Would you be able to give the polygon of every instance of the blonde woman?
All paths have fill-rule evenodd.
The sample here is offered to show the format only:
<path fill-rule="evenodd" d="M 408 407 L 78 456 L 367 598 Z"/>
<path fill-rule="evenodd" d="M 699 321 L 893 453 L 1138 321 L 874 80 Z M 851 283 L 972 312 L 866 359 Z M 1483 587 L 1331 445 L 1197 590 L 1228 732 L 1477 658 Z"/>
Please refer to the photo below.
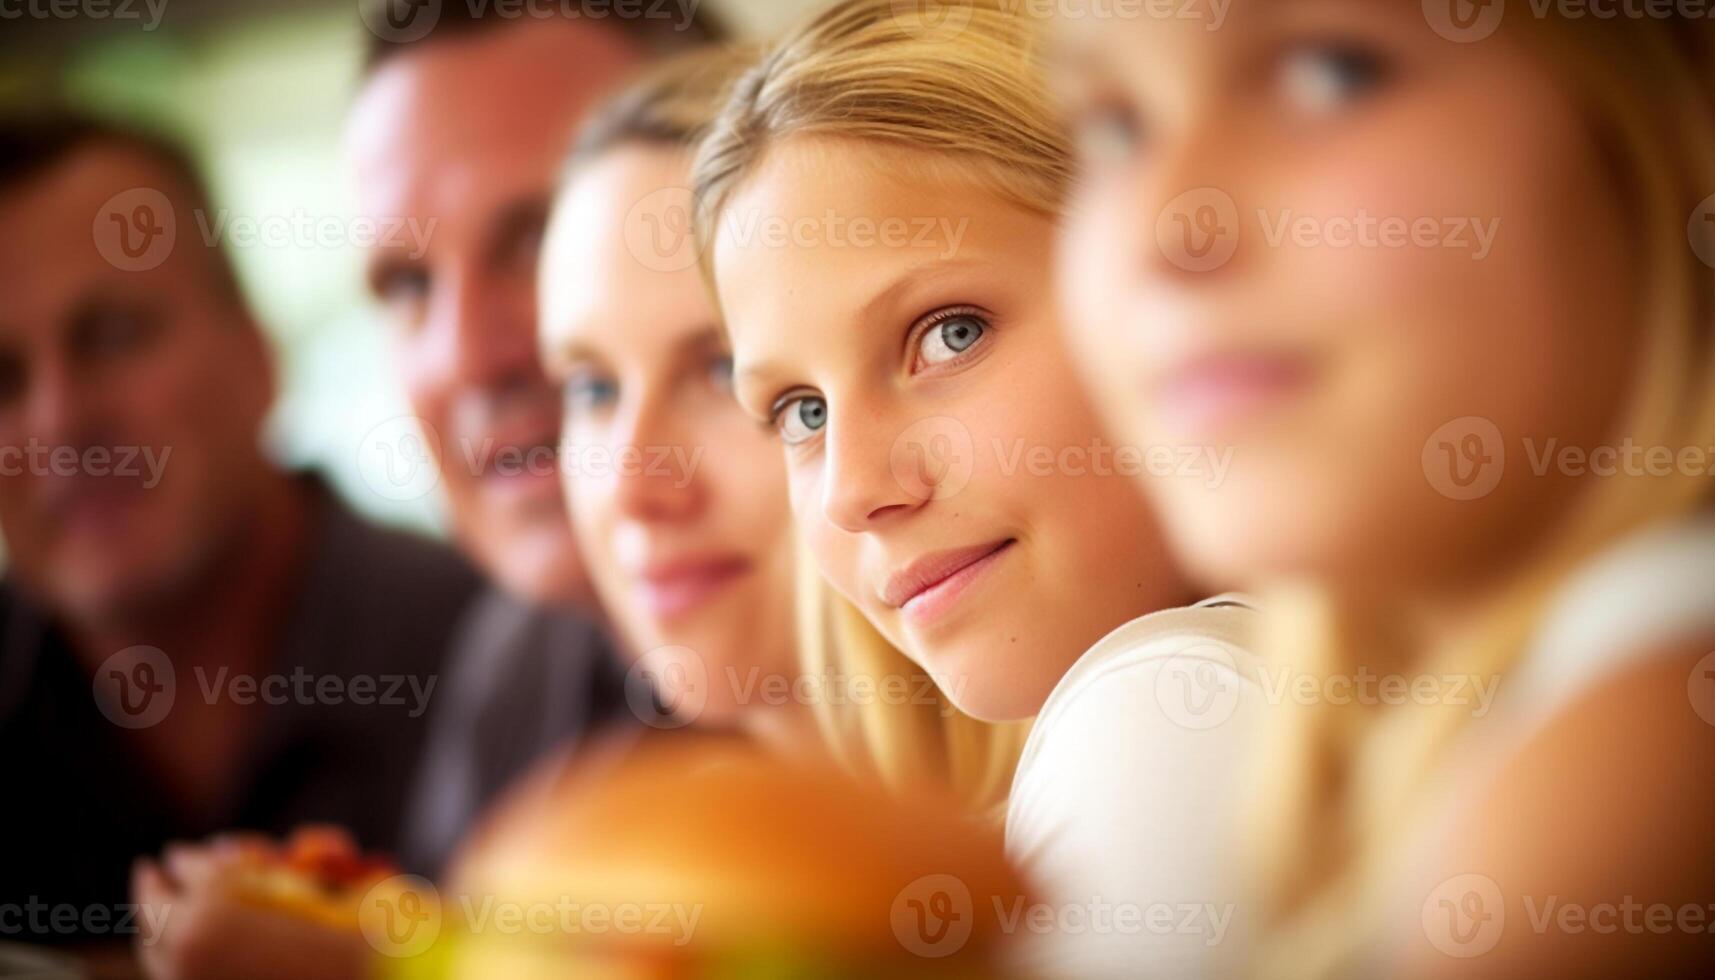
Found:
<path fill-rule="evenodd" d="M 729 733 L 783 755 L 797 755 L 816 740 L 805 703 L 780 682 L 798 676 L 792 612 L 793 548 L 777 446 L 740 413 L 730 394 L 730 360 L 689 246 L 689 149 L 753 51 L 711 48 L 670 58 L 615 95 L 583 126 L 549 222 L 539 279 L 543 320 L 538 334 L 546 367 L 565 388 L 560 471 L 591 579 L 625 648 L 641 660 L 627 678 L 626 696 L 638 720 L 656 728 Z M 356 933 L 258 906 L 239 895 L 248 842 L 221 838 L 206 845 L 176 845 L 167 856 L 184 881 L 190 912 L 167 921 L 165 938 L 140 947 L 146 968 L 155 978 L 370 976 L 376 952 Z M 564 751 L 514 786 L 489 820 L 525 811 L 572 761 Z M 684 263 L 669 237 L 648 235 L 650 217 L 685 229 Z M 140 899 L 179 909 L 151 882 Z M 342 854 L 355 845 L 324 833 L 325 847 Z"/>
<path fill-rule="evenodd" d="M 1237 784 L 1235 755 L 1257 696 L 1244 671 L 1243 610 L 1231 603 L 1191 608 L 1198 591 L 1166 555 L 1160 527 L 1133 484 L 1143 448 L 1116 445 L 1102 433 L 1072 372 L 1052 304 L 1051 242 L 1070 179 L 1070 151 L 1042 85 L 1036 24 L 1000 2 L 913 5 L 857 0 L 838 4 L 781 40 L 741 82 L 699 150 L 695 175 L 706 264 L 733 344 L 738 402 L 780 436 L 798 535 L 836 594 L 811 593 L 812 650 L 838 670 L 864 673 L 896 647 L 928 672 L 965 719 L 932 720 L 916 705 L 881 702 L 834 720 L 835 734 L 859 738 L 884 768 L 914 755 L 987 774 L 1010 766 L 1016 728 L 972 729 L 977 721 L 1011 727 L 1041 714 L 1032 742 L 1067 727 L 1101 743 L 1099 765 L 1039 765 L 1029 745 L 1009 803 L 1009 844 L 1068 915 L 1106 901 L 1132 923 L 1156 905 L 1187 903 L 1178 881 L 1203 875 Z M 1052 970 L 1084 976 L 1191 970 L 1211 957 L 1210 934 L 1161 930 L 1137 921 L 1129 930 L 1096 926 L 1054 944 Z M 1216 673 L 1243 703 L 1224 726 L 1173 715 L 1190 671 Z M 1198 789 L 1171 800 L 1153 787 L 1166 777 Z"/>
<path fill-rule="evenodd" d="M 1063 309 L 1106 415 L 1131 438 L 1172 445 L 1218 441 L 1236 447 L 1231 476 L 1211 493 L 1151 485 L 1178 548 L 1194 568 L 1262 591 L 1271 689 L 1289 692 L 1264 728 L 1253 815 L 1254 875 L 1266 924 L 1253 967 L 1260 976 L 1704 976 L 1715 959 L 1708 923 L 1715 896 L 1715 524 L 1708 452 L 1715 443 L 1715 96 L 1710 63 L 1715 27 L 1669 9 L 1595 20 L 1548 8 L 1360 2 L 1237 2 L 1218 32 L 1192 21 L 1065 22 L 1061 61 L 1087 173 L 1065 231 Z"/>

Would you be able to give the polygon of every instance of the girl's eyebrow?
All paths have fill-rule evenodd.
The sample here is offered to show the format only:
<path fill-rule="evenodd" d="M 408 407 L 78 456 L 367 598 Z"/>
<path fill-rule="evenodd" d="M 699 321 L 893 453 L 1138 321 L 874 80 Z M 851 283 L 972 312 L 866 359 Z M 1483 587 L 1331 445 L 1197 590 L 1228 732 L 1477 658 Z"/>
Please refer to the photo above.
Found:
<path fill-rule="evenodd" d="M 865 322 L 898 305 L 902 296 L 919 286 L 981 264 L 974 259 L 941 259 L 931 257 L 904 270 L 862 305 L 858 312 L 858 322 Z"/>

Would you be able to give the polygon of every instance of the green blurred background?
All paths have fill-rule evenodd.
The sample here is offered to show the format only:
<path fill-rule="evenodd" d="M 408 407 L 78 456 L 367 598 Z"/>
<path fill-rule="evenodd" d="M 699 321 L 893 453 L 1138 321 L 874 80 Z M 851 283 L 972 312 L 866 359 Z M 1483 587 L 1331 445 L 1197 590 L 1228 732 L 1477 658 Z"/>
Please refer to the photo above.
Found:
<path fill-rule="evenodd" d="M 353 0 L 0 0 L 0 104 L 9 107 L 51 100 L 164 129 L 185 141 L 203 166 L 216 210 L 249 221 L 356 216 L 339 139 L 367 33 Z M 279 458 L 291 465 L 320 468 L 355 507 L 379 519 L 440 532 L 440 500 L 393 501 L 365 490 L 356 470 L 358 447 L 373 426 L 409 412 L 385 361 L 384 334 L 363 289 L 359 250 L 351 245 L 329 248 L 302 242 L 260 243 L 230 249 L 253 307 L 276 341 L 282 393 L 268 437 Z M 823 0 L 702 0 L 707 9 L 744 36 L 766 36 Z"/>

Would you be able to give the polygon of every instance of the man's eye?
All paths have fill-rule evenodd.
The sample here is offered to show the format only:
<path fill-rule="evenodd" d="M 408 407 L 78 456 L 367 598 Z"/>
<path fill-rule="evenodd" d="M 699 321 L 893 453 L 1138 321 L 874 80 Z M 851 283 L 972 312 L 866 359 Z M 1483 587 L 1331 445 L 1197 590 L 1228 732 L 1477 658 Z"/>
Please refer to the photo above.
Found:
<path fill-rule="evenodd" d="M 1311 113 L 1327 113 L 1359 100 L 1386 82 L 1390 66 L 1381 54 L 1353 44 L 1337 42 L 1317 42 L 1298 45 L 1285 52 L 1280 64 L 1280 82 L 1288 103 Z"/>
<path fill-rule="evenodd" d="M 563 388 L 564 408 L 568 417 L 578 414 L 594 411 L 611 405 L 617 398 L 619 391 L 618 384 L 611 378 L 592 373 L 579 373 L 569 378 Z"/>
<path fill-rule="evenodd" d="M 777 410 L 776 425 L 784 441 L 790 445 L 800 444 L 814 437 L 827 424 L 827 406 L 822 398 L 815 396 L 798 396 L 783 402 Z"/>
<path fill-rule="evenodd" d="M 376 296 L 394 315 L 408 319 L 411 311 L 419 309 L 427 300 L 429 289 L 429 276 L 426 270 L 412 268 L 391 270 L 376 279 L 373 291 Z"/>
<path fill-rule="evenodd" d="M 718 390 L 730 393 L 733 389 L 734 367 L 731 355 L 722 354 L 711 358 L 708 365 L 708 378 L 711 384 Z"/>
<path fill-rule="evenodd" d="M 93 359 L 101 359 L 121 357 L 143 346 L 154 333 L 155 322 L 152 317 L 138 312 L 126 310 L 105 310 L 90 314 L 79 323 L 74 334 L 74 343 L 80 355 Z"/>
<path fill-rule="evenodd" d="M 982 317 L 971 313 L 954 313 L 931 321 L 920 335 L 917 344 L 916 358 L 921 365 L 933 366 L 954 360 L 983 340 L 988 328 Z"/>

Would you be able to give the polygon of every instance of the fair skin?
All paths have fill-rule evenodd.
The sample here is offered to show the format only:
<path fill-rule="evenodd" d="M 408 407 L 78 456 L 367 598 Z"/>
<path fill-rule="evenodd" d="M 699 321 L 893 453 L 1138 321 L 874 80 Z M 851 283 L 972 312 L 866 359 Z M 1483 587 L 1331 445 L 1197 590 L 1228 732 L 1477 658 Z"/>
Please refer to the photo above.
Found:
<path fill-rule="evenodd" d="M 569 523 L 558 477 L 559 393 L 537 356 L 535 279 L 539 242 L 569 135 L 590 104 L 640 63 L 642 55 L 622 36 L 588 25 L 526 20 L 402 52 L 381 65 L 365 83 L 349 118 L 347 142 L 356 172 L 359 214 L 414 221 L 427 237 L 407 242 L 381 240 L 366 259 L 369 285 L 386 310 L 397 365 L 414 412 L 438 437 L 440 474 L 454 532 L 461 549 L 508 592 L 533 602 L 598 609 Z M 230 876 L 238 870 L 231 850 L 217 845 L 174 847 L 163 863 L 142 862 L 132 876 L 138 901 L 175 908 L 167 934 L 145 952 L 154 977 L 356 975 L 369 950 L 360 938 L 248 908 L 231 896 Z"/>
<path fill-rule="evenodd" d="M 563 432 L 572 464 L 563 469 L 568 505 L 597 593 L 634 654 L 643 657 L 666 704 L 694 714 L 698 724 L 747 727 L 771 712 L 756 710 L 753 671 L 774 679 L 794 677 L 791 603 L 793 560 L 786 490 L 777 444 L 732 401 L 730 355 L 694 260 L 661 262 L 628 246 L 627 233 L 649 225 L 688 228 L 688 160 L 675 150 L 624 145 L 581 165 L 557 202 L 544 248 L 541 347 L 550 375 L 563 386 Z M 695 247 L 687 235 L 678 242 L 682 251 Z"/>
<path fill-rule="evenodd" d="M 890 641 L 931 672 L 958 707 L 984 721 L 1033 716 L 1065 670 L 1102 634 L 1143 613 L 1182 603 L 1190 592 L 1165 557 L 1155 522 L 1129 480 L 1097 467 L 1029 466 L 1030 453 L 1107 445 L 1073 377 L 1051 308 L 1049 219 L 987 193 L 958 166 L 925 153 L 834 140 L 791 138 L 773 147 L 736 188 L 712 242 L 716 282 L 733 341 L 737 398 L 754 419 L 775 425 L 785 446 L 792 506 L 800 534 L 827 577 Z M 831 213 L 855 230 L 860 220 L 953 230 L 917 240 L 843 233 L 825 218 Z M 826 229 L 813 247 L 775 248 L 762 224 Z"/>
<path fill-rule="evenodd" d="M 639 260 L 626 244 L 627 212 L 638 201 L 652 201 L 663 217 L 689 198 L 655 191 L 684 186 L 688 164 L 679 152 L 622 147 L 584 165 L 558 201 L 544 247 L 542 357 L 565 394 L 566 493 L 593 580 L 625 645 L 642 656 L 664 648 L 695 652 L 656 663 L 650 679 L 669 683 L 694 665 L 693 690 L 662 689 L 662 702 L 681 708 L 683 722 L 752 733 L 785 750 L 814 743 L 803 713 L 771 692 L 795 676 L 791 607 L 793 558 L 778 446 L 731 401 L 729 357 L 696 267 L 659 272 Z M 242 871 L 243 840 L 221 839 L 204 846 L 178 845 L 135 871 L 133 889 L 139 903 L 172 905 L 167 929 L 139 949 L 153 976 L 176 978 L 243 976 L 360 976 L 373 955 L 361 938 L 247 906 L 232 894 L 233 877 Z M 634 469 L 622 469 L 618 462 L 628 446 L 643 450 Z"/>
<path fill-rule="evenodd" d="M 1468 626 L 1493 585 L 1535 555 L 1591 485 L 1570 475 L 1540 475 L 1526 464 L 1524 441 L 1591 447 L 1615 443 L 1641 331 L 1615 328 L 1637 319 L 1633 235 L 1597 145 L 1551 67 L 1505 30 L 1480 44 L 1450 44 L 1427 28 L 1419 4 L 1338 2 L 1240 3 L 1220 32 L 1170 20 L 1061 27 L 1065 86 L 1084 149 L 1085 179 L 1062 238 L 1062 304 L 1080 364 L 1108 418 L 1131 438 L 1173 444 L 1217 442 L 1235 447 L 1232 477 L 1211 493 L 1167 482 L 1151 486 L 1181 552 L 1194 567 L 1252 585 L 1308 580 L 1399 623 L 1405 641 L 1382 661 L 1409 670 L 1415 656 Z M 1586 909 L 1627 901 L 1707 905 L 1715 856 L 1695 815 L 1708 813 L 1715 735 L 1686 704 L 1687 674 L 1715 637 L 1654 651 L 1560 713 L 1507 760 L 1453 757 L 1446 771 L 1470 777 L 1444 789 L 1458 803 L 1444 834 L 1413 853 L 1419 871 L 1400 891 L 1399 972 L 1413 976 L 1604 976 L 1709 960 L 1706 935 L 1533 928 L 1529 912 L 1548 900 Z M 1256 214 L 1356 215 L 1360 208 L 1375 216 L 1497 219 L 1499 233 L 1485 258 L 1448 246 L 1330 248 L 1289 238 L 1270 244 Z M 1500 886 L 1508 916 L 1497 946 L 1479 958 L 1453 958 L 1435 948 L 1418 919 L 1423 894 L 1465 873 L 1483 874 Z M 1471 415 L 1491 420 L 1506 440 L 1506 469 L 1490 493 L 1465 501 L 1437 493 L 1424 445 L 1441 425 Z M 1216 187 L 1236 204 L 1238 247 L 1223 265 L 1193 272 L 1174 251 L 1177 231 L 1159 234 L 1164 207 L 1185 190 Z"/>
<path fill-rule="evenodd" d="M 0 251 L 0 439 L 9 472 L 0 477 L 0 526 L 8 552 L 8 574 L 52 617 L 91 676 L 113 654 L 144 641 L 167 651 L 181 669 L 254 671 L 276 651 L 275 633 L 306 555 L 299 544 L 311 514 L 302 490 L 266 458 L 259 439 L 274 387 L 266 340 L 193 233 L 193 193 L 146 152 L 118 143 L 92 142 L 76 148 L 0 198 L 0 219 L 9 230 Z M 172 805 L 189 820 L 201 820 L 229 794 L 253 714 L 232 703 L 185 699 L 163 722 L 130 733 Z M 110 198 L 132 188 L 158 189 L 174 210 L 177 229 L 170 250 L 154 268 L 129 270 L 109 261 L 90 232 Z"/>
<path fill-rule="evenodd" d="M 415 414 L 432 429 L 452 525 L 461 547 L 508 591 L 540 603 L 593 605 L 562 500 L 553 453 L 558 437 L 558 391 L 542 371 L 535 343 L 535 270 L 549 199 L 572 129 L 592 101 L 642 61 L 626 37 L 594 25 L 524 20 L 400 53 L 381 65 L 364 85 L 349 120 L 347 142 L 354 164 L 360 214 L 413 219 L 429 231 L 423 241 L 379 244 L 367 258 L 369 285 L 386 310 L 400 374 Z"/>

